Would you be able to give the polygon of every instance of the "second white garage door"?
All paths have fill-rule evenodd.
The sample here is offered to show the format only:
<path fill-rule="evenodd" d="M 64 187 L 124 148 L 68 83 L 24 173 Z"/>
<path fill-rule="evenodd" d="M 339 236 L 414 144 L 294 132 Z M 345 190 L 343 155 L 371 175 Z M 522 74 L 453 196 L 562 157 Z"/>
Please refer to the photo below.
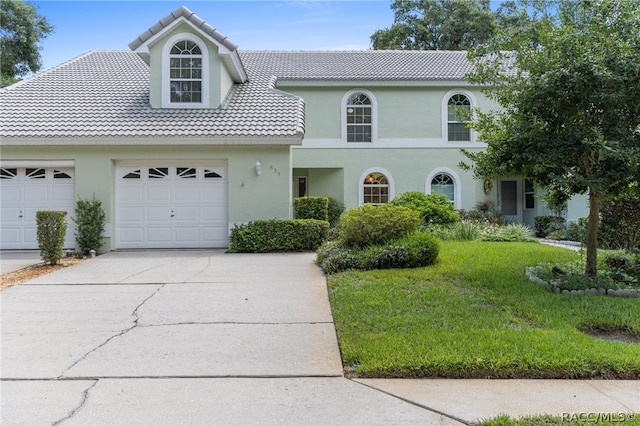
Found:
<path fill-rule="evenodd" d="M 169 163 L 155 162 L 142 165 L 138 164 L 120 163 L 117 168 L 116 248 L 223 248 L 228 246 L 227 194 L 227 167 L 225 162 L 211 162 L 195 164 L 187 162 L 173 162 Z"/>

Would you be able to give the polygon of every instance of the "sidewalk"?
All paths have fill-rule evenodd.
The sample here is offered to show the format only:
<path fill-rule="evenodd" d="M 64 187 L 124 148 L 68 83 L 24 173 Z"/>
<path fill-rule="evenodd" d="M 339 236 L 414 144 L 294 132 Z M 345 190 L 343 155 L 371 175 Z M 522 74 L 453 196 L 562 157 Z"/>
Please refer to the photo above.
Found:
<path fill-rule="evenodd" d="M 342 366 L 324 278 L 309 253 L 256 255 L 226 254 L 220 251 L 176 251 L 112 252 L 0 292 L 2 319 L 0 355 L 0 424 L 156 425 L 161 424 L 385 424 L 460 425 L 503 414 L 514 416 L 539 414 L 640 412 L 640 381 L 473 380 L 443 380 L 347 379 L 342 376 Z"/>

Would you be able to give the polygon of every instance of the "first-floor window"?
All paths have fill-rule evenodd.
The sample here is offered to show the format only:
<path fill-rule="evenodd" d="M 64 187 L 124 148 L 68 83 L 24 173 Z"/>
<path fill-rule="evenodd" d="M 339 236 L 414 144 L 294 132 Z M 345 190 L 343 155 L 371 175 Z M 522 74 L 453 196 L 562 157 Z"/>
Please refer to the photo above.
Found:
<path fill-rule="evenodd" d="M 535 191 L 532 180 L 526 179 L 525 178 L 524 183 L 525 208 L 527 209 L 531 209 L 535 208 Z"/>
<path fill-rule="evenodd" d="M 434 176 L 431 182 L 431 189 L 433 193 L 440 194 L 446 196 L 448 200 L 453 204 L 455 200 L 455 183 L 452 177 L 445 173 L 441 173 Z"/>
<path fill-rule="evenodd" d="M 373 204 L 381 204 L 389 201 L 389 185 L 387 177 L 383 173 L 374 172 L 366 176 L 363 183 L 363 193 L 364 195 L 363 202 Z"/>

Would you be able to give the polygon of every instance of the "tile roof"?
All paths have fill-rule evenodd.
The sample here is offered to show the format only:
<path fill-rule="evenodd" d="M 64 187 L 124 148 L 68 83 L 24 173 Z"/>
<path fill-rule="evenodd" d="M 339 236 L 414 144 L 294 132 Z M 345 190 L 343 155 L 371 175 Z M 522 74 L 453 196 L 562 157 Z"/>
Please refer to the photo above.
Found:
<path fill-rule="evenodd" d="M 185 6 L 181 7 L 173 11 L 143 33 L 135 40 L 129 44 L 130 50 L 135 50 L 152 37 L 171 25 L 175 21 L 181 17 L 183 17 L 204 33 L 208 35 L 231 51 L 235 51 L 238 47 L 216 29 L 206 22 Z"/>
<path fill-rule="evenodd" d="M 256 73 L 268 72 L 284 80 L 320 80 L 337 81 L 341 80 L 408 81 L 463 80 L 465 74 L 473 70 L 465 51 L 407 51 L 368 50 L 364 51 L 251 51 L 239 52 L 245 67 Z"/>
<path fill-rule="evenodd" d="M 321 81 L 412 81 L 461 80 L 470 68 L 465 52 L 425 51 L 258 51 L 239 52 L 249 78 L 247 82 L 235 85 L 225 103 L 218 109 L 152 109 L 149 105 L 149 66 L 133 51 L 96 51 L 88 53 L 17 84 L 0 90 L 0 137 L 156 137 L 265 138 L 272 137 L 300 139 L 304 133 L 304 100 L 276 89 L 278 80 Z"/>
<path fill-rule="evenodd" d="M 157 137 L 282 137 L 301 138 L 304 132 L 304 104 L 301 98 L 275 90 L 275 78 L 267 75 L 255 75 L 250 82 L 235 85 L 223 106 L 216 109 L 154 109 L 149 106 L 149 67 L 136 53 L 127 51 L 97 51 L 86 54 L 27 80 L 0 90 L 0 136 L 11 137 L 89 137 L 93 136 L 114 137 L 146 136 Z"/>

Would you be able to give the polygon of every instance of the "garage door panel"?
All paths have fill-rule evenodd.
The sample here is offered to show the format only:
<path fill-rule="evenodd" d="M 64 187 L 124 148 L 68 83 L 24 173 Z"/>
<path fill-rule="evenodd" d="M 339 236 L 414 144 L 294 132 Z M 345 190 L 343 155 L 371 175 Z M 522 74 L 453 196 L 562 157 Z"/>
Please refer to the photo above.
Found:
<path fill-rule="evenodd" d="M 126 228 L 120 228 L 118 232 L 119 241 L 123 243 L 130 243 L 139 244 L 144 242 L 144 228 L 134 228 L 128 227 Z"/>
<path fill-rule="evenodd" d="M 171 187 L 167 184 L 160 186 L 155 184 L 147 188 L 147 201 L 151 202 L 162 201 L 171 201 Z"/>
<path fill-rule="evenodd" d="M 119 220 L 124 223 L 131 222 L 140 222 L 144 220 L 144 207 L 139 207 L 133 206 L 135 207 L 120 207 L 118 211 L 119 215 Z"/>
<path fill-rule="evenodd" d="M 167 206 L 149 206 L 147 209 L 147 220 L 152 221 L 165 221 L 170 220 L 172 212 L 171 207 Z"/>
<path fill-rule="evenodd" d="M 176 227 L 176 241 L 181 242 L 191 242 L 199 240 L 200 232 L 200 228 L 196 227 Z"/>
<path fill-rule="evenodd" d="M 175 220 L 180 221 L 191 221 L 196 222 L 200 220 L 199 213 L 200 207 L 196 205 L 192 206 L 186 206 L 176 207 L 175 212 Z"/>
<path fill-rule="evenodd" d="M 212 206 L 202 210 L 203 216 L 204 221 L 220 221 L 220 218 L 224 218 L 226 213 L 226 206 Z M 226 223 L 226 220 L 223 221 Z"/>
<path fill-rule="evenodd" d="M 0 220 L 2 224 L 2 230 L 7 226 L 18 226 L 20 222 L 20 209 L 13 207 L 2 207 L 0 210 Z"/>
<path fill-rule="evenodd" d="M 42 202 L 46 203 L 49 198 L 48 193 L 49 195 L 49 188 L 46 182 L 38 182 L 38 185 L 29 185 L 29 188 L 25 191 L 24 200 L 27 202 Z"/>
<path fill-rule="evenodd" d="M 5 248 L 19 248 L 20 241 L 21 231 L 18 227 L 3 226 L 0 230 L 0 237 L 2 241 L 3 245 L 13 245 Z"/>
<path fill-rule="evenodd" d="M 0 193 L 0 200 L 4 206 L 7 203 L 16 202 L 20 201 L 21 197 L 21 188 L 12 183 L 11 185 L 7 184 L 2 186 L 2 190 Z"/>
<path fill-rule="evenodd" d="M 147 238 L 149 242 L 167 242 L 167 243 L 171 242 L 171 227 L 155 227 L 149 226 L 147 229 Z"/>
<path fill-rule="evenodd" d="M 130 163 L 118 166 L 117 213 L 116 223 L 118 239 L 116 243 L 118 248 L 191 248 L 228 247 L 227 182 L 222 176 L 226 176 L 226 167 L 223 163 L 194 165 L 176 161 L 175 165 L 167 164 L 151 164 L 143 165 Z M 123 179 L 121 178 L 132 171 L 141 171 L 135 178 Z M 129 232 L 137 236 L 128 236 Z"/>
<path fill-rule="evenodd" d="M 123 202 L 132 201 L 141 201 L 144 199 L 143 194 L 144 193 L 143 188 L 139 186 L 121 185 L 119 188 L 119 201 L 125 201 Z"/>
<path fill-rule="evenodd" d="M 201 190 L 199 186 L 189 185 L 189 186 L 182 184 L 176 186 L 176 192 L 175 197 L 176 201 L 194 201 L 196 202 L 200 200 L 200 194 Z"/>
<path fill-rule="evenodd" d="M 66 200 L 74 196 L 74 185 L 70 185 L 67 183 L 63 184 L 59 184 L 59 183 L 51 187 L 52 191 L 52 200 Z"/>

